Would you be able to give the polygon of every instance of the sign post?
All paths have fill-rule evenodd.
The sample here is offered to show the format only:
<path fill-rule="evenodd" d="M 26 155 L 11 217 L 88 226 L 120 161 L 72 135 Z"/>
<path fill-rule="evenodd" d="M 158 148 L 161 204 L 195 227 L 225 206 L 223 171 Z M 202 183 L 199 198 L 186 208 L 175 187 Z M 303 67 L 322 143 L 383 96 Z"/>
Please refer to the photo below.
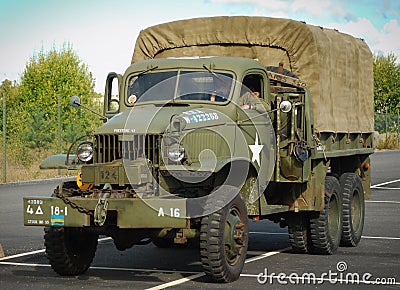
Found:
<path fill-rule="evenodd" d="M 6 140 L 7 136 L 6 131 L 6 93 L 3 93 L 3 183 L 6 183 L 7 181 L 7 174 L 6 170 L 7 166 L 7 161 L 6 144 Z"/>

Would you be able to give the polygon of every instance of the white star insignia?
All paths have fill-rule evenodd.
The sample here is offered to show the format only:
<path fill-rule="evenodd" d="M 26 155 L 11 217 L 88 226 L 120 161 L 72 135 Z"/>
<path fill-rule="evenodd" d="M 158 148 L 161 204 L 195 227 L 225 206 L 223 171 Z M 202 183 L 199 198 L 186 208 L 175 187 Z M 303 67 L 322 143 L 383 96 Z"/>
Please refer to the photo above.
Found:
<path fill-rule="evenodd" d="M 256 132 L 256 136 L 255 143 L 254 145 L 247 145 L 249 146 L 252 153 L 252 162 L 254 162 L 256 161 L 260 167 L 260 155 L 262 148 L 263 150 L 264 145 L 258 144 L 258 135 Z"/>

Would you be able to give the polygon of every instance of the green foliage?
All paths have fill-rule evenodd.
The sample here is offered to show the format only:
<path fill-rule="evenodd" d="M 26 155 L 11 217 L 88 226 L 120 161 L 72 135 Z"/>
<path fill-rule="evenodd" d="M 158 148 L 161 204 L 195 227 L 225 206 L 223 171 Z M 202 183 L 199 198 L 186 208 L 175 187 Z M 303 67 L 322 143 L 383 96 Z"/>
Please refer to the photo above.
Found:
<path fill-rule="evenodd" d="M 388 54 L 387 56 L 375 55 L 373 64 L 374 68 L 374 92 L 375 114 L 375 130 L 380 133 L 377 143 L 377 149 L 394 149 L 399 147 L 400 116 L 400 66 L 397 62 L 397 57 L 393 54 Z"/>
<path fill-rule="evenodd" d="M 383 134 L 379 136 L 376 148 L 380 150 L 385 149 L 399 149 L 399 142 L 400 144 L 399 134 L 395 133 L 390 133 L 388 134 Z"/>
<path fill-rule="evenodd" d="M 16 97 L 18 93 L 18 87 L 15 83 L 13 84 L 10 80 L 6 79 L 1 83 L 0 88 L 0 101 L 1 99 L 0 107 L 1 105 L 0 114 L 0 119 L 2 123 L 3 115 L 3 96 L 7 97 L 6 98 L 6 104 L 8 108 L 8 110 L 16 105 Z M 0 131 L 4 130 L 3 129 L 1 125 L 0 127 Z"/>
<path fill-rule="evenodd" d="M 375 122 L 374 126 L 375 130 L 379 132 L 379 133 L 392 132 L 390 133 L 398 132 L 400 128 L 400 115 L 394 114 L 386 114 L 385 112 L 379 113 L 380 112 L 375 112 L 374 117 Z"/>
<path fill-rule="evenodd" d="M 35 112 L 31 112 L 30 127 L 29 125 L 27 133 L 24 139 L 27 141 L 27 145 L 32 149 L 38 148 L 39 152 L 43 149 L 50 149 L 52 142 L 53 144 L 56 136 L 56 134 L 51 130 L 52 124 L 48 114 L 43 114 L 38 108 Z"/>
<path fill-rule="evenodd" d="M 397 114 L 397 110 L 399 110 L 400 98 L 400 67 L 397 61 L 397 57 L 391 53 L 386 56 L 378 55 L 374 56 L 373 66 L 374 72 L 374 93 L 375 111 L 382 113 L 386 112 L 390 114 Z"/>
<path fill-rule="evenodd" d="M 41 153 L 49 150 L 56 153 L 58 145 L 58 104 L 60 99 L 61 121 L 61 151 L 65 153 L 69 146 L 75 139 L 92 131 L 101 124 L 98 117 L 88 112 L 73 108 L 69 104 L 70 97 L 74 95 L 80 96 L 84 104 L 96 110 L 101 111 L 98 100 L 100 95 L 94 92 L 94 79 L 87 66 L 83 64 L 70 45 L 65 45 L 59 50 L 53 49 L 48 52 L 41 51 L 30 58 L 26 65 L 19 85 L 14 87 L 8 82 L 4 81 L 0 88 L 7 91 L 7 129 L 9 138 L 8 142 L 15 151 L 15 158 L 19 158 L 23 164 L 28 164 L 38 158 L 42 158 Z"/>

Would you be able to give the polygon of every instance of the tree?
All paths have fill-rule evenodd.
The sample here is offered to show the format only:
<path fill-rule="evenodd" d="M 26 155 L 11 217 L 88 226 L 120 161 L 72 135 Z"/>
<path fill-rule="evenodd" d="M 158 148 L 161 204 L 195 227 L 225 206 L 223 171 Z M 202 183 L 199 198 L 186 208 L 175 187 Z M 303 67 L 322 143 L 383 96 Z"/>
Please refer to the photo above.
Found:
<path fill-rule="evenodd" d="M 374 95 L 375 111 L 381 113 L 397 114 L 399 109 L 398 105 L 400 102 L 400 67 L 397 63 L 397 57 L 393 53 L 389 53 L 387 56 L 379 55 L 375 55 L 373 60 L 374 80 Z"/>
<path fill-rule="evenodd" d="M 5 94 L 7 102 L 6 100 L 8 110 L 10 110 L 15 104 L 15 100 L 18 93 L 18 87 L 15 82 L 13 84 L 10 80 L 6 79 L 1 83 L 0 88 L 0 93 L 1 107 L 2 109 L 3 105 L 3 97 Z M 3 110 L 1 109 L 0 112 L 0 120 L 2 120 L 3 116 Z M 2 130 L 2 126 L 1 125 L 0 131 Z"/>
<path fill-rule="evenodd" d="M 32 149 L 38 148 L 39 152 L 43 149 L 50 149 L 51 145 L 56 138 L 56 134 L 51 130 L 52 124 L 49 117 L 45 115 L 38 109 L 36 111 L 31 113 L 32 123 L 31 121 L 25 138 L 28 142 L 27 143 L 28 147 Z"/>
<path fill-rule="evenodd" d="M 22 163 L 26 162 L 29 158 L 30 154 L 27 154 L 26 149 L 24 146 L 23 142 L 20 138 L 20 133 L 25 126 L 23 123 L 27 121 L 24 118 L 24 113 L 20 111 L 22 108 L 19 103 L 18 96 L 19 85 L 15 82 L 5 79 L 1 84 L 0 88 L 1 100 L 5 94 L 6 98 L 6 118 L 7 122 L 6 126 L 7 150 L 9 154 L 8 156 L 12 159 L 21 161 Z M 2 120 L 3 114 L 3 109 L 0 114 Z"/>
<path fill-rule="evenodd" d="M 41 152 L 45 150 L 55 151 L 57 147 L 58 115 L 58 97 L 61 101 L 61 147 L 64 152 L 72 141 L 79 136 L 84 135 L 94 130 L 100 123 L 99 118 L 90 113 L 72 108 L 69 104 L 70 96 L 79 95 L 83 99 L 86 105 L 99 110 L 94 99 L 100 96 L 94 92 L 94 79 L 92 75 L 73 50 L 71 45 L 67 44 L 59 50 L 54 48 L 48 52 L 41 51 L 37 54 L 33 55 L 27 63 L 22 76 L 21 81 L 15 101 L 13 120 L 10 127 L 15 128 L 12 133 L 20 140 L 23 145 Z M 71 124 L 73 124 L 75 133 L 70 132 Z"/>

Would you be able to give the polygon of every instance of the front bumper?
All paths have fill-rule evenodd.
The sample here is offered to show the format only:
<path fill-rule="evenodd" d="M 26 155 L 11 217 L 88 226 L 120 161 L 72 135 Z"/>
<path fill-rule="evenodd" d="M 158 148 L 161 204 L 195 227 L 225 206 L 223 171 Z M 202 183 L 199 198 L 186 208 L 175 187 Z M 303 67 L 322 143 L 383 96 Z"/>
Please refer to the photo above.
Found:
<path fill-rule="evenodd" d="M 107 213 L 114 211 L 117 213 L 116 226 L 120 228 L 143 228 L 190 228 L 190 220 L 186 215 L 186 199 L 156 198 L 147 199 L 131 198 L 121 198 L 119 199 L 108 199 L 108 204 Z M 24 209 L 24 226 L 50 226 L 73 227 L 84 227 L 93 226 L 93 219 L 89 214 L 83 213 L 60 199 L 55 197 L 23 197 Z M 86 198 L 75 198 L 68 198 L 76 205 L 93 212 L 99 200 Z"/>

